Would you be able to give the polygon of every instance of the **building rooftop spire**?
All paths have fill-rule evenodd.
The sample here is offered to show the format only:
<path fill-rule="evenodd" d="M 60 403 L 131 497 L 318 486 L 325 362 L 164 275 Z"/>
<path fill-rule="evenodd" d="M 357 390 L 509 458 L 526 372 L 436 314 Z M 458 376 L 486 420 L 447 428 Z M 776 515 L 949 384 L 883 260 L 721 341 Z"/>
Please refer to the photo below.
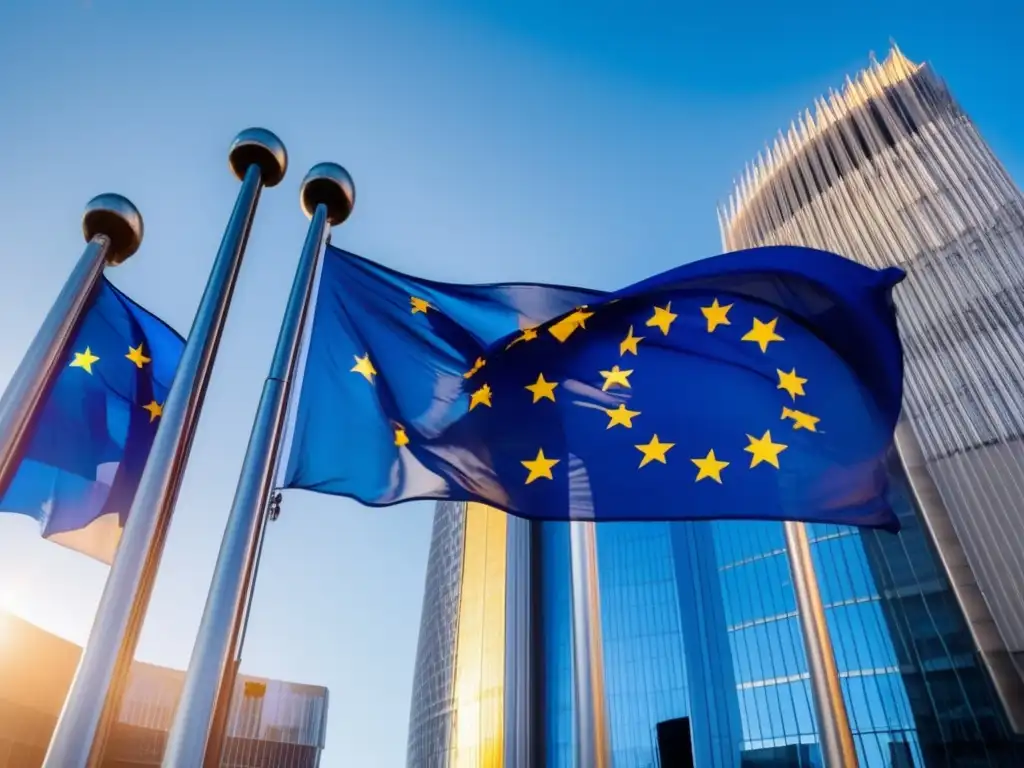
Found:
<path fill-rule="evenodd" d="M 838 122 L 855 109 L 880 96 L 887 90 L 912 77 L 924 66 L 907 58 L 891 37 L 890 47 L 885 59 L 879 62 L 872 51 L 869 55 L 869 65 L 853 76 L 847 76 L 841 90 L 829 89 L 828 100 L 816 99 L 813 115 L 808 111 L 807 122 L 808 128 L 821 130 L 829 124 Z M 746 206 L 784 165 L 787 159 L 797 155 L 814 135 L 814 130 L 792 132 L 789 137 L 783 137 L 781 131 L 776 140 L 771 153 L 774 163 L 769 159 L 759 159 L 753 174 L 748 167 L 746 183 L 741 185 L 736 195 L 734 219 L 742 214 Z"/>

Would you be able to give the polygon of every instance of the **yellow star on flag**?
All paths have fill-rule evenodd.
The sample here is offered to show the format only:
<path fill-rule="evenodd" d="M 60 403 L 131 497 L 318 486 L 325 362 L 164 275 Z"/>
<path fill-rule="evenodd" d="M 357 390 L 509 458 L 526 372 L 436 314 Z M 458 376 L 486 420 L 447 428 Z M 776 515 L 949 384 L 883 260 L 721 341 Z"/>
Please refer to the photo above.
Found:
<path fill-rule="evenodd" d="M 654 307 L 654 313 L 652 317 L 646 321 L 646 326 L 659 328 L 664 335 L 668 335 L 671 324 L 677 319 L 677 314 L 671 312 L 671 301 L 664 308 L 658 307 Z"/>
<path fill-rule="evenodd" d="M 492 391 L 488 384 L 484 383 L 479 389 L 472 393 L 469 410 L 473 410 L 478 405 L 484 405 L 488 407 L 492 407 L 491 399 Z"/>
<path fill-rule="evenodd" d="M 699 469 L 695 482 L 698 482 L 703 479 L 709 478 L 720 484 L 722 483 L 721 476 L 721 471 L 730 464 L 729 462 L 721 461 L 716 458 L 713 450 L 710 450 L 706 457 L 701 459 L 690 459 Z"/>
<path fill-rule="evenodd" d="M 629 328 L 627 336 L 620 344 L 620 356 L 624 356 L 626 352 L 630 352 L 634 355 L 638 355 L 638 344 L 645 337 L 633 336 L 633 328 L 632 324 Z"/>
<path fill-rule="evenodd" d="M 521 335 L 512 340 L 507 346 L 506 350 L 520 342 L 528 342 L 538 338 L 538 333 L 536 329 L 532 327 L 523 329 Z"/>
<path fill-rule="evenodd" d="M 536 459 L 530 460 L 525 460 L 521 461 L 522 465 L 530 471 L 524 484 L 529 484 L 538 479 L 553 479 L 552 468 L 561 461 L 557 459 L 550 459 L 544 456 L 543 450 L 539 449 Z"/>
<path fill-rule="evenodd" d="M 469 371 L 463 374 L 463 378 L 467 379 L 471 378 L 474 374 L 484 367 L 486 361 L 483 357 L 478 357 Z"/>
<path fill-rule="evenodd" d="M 642 468 L 650 462 L 656 461 L 666 465 L 666 453 L 676 444 L 660 442 L 658 437 L 655 433 L 649 443 L 634 446 L 644 454 L 638 468 Z"/>
<path fill-rule="evenodd" d="M 778 318 L 774 318 L 767 323 L 765 323 L 754 317 L 752 330 L 742 337 L 742 341 L 752 341 L 758 343 L 762 352 L 766 352 L 769 343 L 775 341 L 782 341 L 785 339 L 774 332 L 775 330 Z"/>
<path fill-rule="evenodd" d="M 616 425 L 621 425 L 631 429 L 632 425 L 632 419 L 642 413 L 628 410 L 624 404 L 620 404 L 616 409 L 603 409 L 610 418 L 610 420 L 606 428 L 607 430 Z"/>
<path fill-rule="evenodd" d="M 631 388 L 628 378 L 633 372 L 633 370 L 622 370 L 618 365 L 614 365 L 610 371 L 599 371 L 600 374 L 605 380 L 602 386 L 602 391 L 606 391 L 611 387 L 615 385 L 619 385 L 625 388 Z"/>
<path fill-rule="evenodd" d="M 432 307 L 426 300 L 418 297 L 410 296 L 411 312 L 413 314 L 421 313 L 426 314 Z"/>
<path fill-rule="evenodd" d="M 401 447 L 408 445 L 410 441 L 408 436 L 404 427 L 400 425 L 395 425 L 394 430 L 394 446 Z"/>
<path fill-rule="evenodd" d="M 756 438 L 748 434 L 747 437 L 750 443 L 744 450 L 752 454 L 750 468 L 754 468 L 760 463 L 765 462 L 778 469 L 779 465 L 778 455 L 789 446 L 773 443 L 771 438 L 770 431 L 766 431 L 762 438 Z"/>
<path fill-rule="evenodd" d="M 585 307 L 579 307 L 566 317 L 549 327 L 549 331 L 558 341 L 565 342 L 572 334 L 576 329 L 585 329 L 585 321 L 593 316 L 594 312 L 587 312 Z"/>
<path fill-rule="evenodd" d="M 142 408 L 150 413 L 150 423 L 162 415 L 162 405 L 153 400 L 148 404 Z"/>
<path fill-rule="evenodd" d="M 794 401 L 798 395 L 802 396 L 805 395 L 803 385 L 807 383 L 807 379 L 798 376 L 794 368 L 791 372 L 787 373 L 777 368 L 779 382 L 777 389 L 782 389 L 788 392 Z"/>
<path fill-rule="evenodd" d="M 140 370 L 146 364 L 151 362 L 151 358 L 144 355 L 143 350 L 143 344 L 141 343 L 135 348 L 129 346 L 129 353 L 124 356 L 136 365 Z"/>
<path fill-rule="evenodd" d="M 812 415 L 785 407 L 783 407 L 781 419 L 785 419 L 789 418 L 793 420 L 793 430 L 805 429 L 812 432 L 817 432 L 816 425 L 821 419 Z"/>
<path fill-rule="evenodd" d="M 542 372 L 535 383 L 524 387 L 533 394 L 533 398 L 532 402 L 535 403 L 542 399 L 548 399 L 555 402 L 554 390 L 558 383 L 546 381 Z"/>
<path fill-rule="evenodd" d="M 350 370 L 350 372 L 356 372 L 363 376 L 372 384 L 374 381 L 373 377 L 378 373 L 370 361 L 368 353 L 362 357 L 354 356 L 356 363 Z"/>
<path fill-rule="evenodd" d="M 701 308 L 701 312 L 707 321 L 707 329 L 709 333 L 713 332 L 718 325 L 732 325 L 727 316 L 728 311 L 732 308 L 733 304 L 725 305 L 720 305 L 716 297 L 710 306 Z"/>
<path fill-rule="evenodd" d="M 97 362 L 100 358 L 91 353 L 91 349 L 87 346 L 86 350 L 81 353 L 75 351 L 73 360 L 68 367 L 78 367 L 83 369 L 88 374 L 92 375 L 92 365 Z"/>

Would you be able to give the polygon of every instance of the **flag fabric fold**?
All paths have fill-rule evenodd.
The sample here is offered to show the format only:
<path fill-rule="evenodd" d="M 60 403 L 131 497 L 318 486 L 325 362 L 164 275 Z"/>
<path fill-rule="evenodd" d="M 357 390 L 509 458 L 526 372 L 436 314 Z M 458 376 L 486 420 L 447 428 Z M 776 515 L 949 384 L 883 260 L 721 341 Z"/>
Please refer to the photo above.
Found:
<path fill-rule="evenodd" d="M 898 529 L 898 521 L 886 501 L 886 470 L 902 396 L 902 353 L 890 291 L 904 275 L 899 269 L 875 271 L 831 253 L 782 245 L 736 252 L 682 266 L 612 293 L 530 283 L 475 286 L 440 283 L 404 275 L 339 249 L 327 247 L 298 399 L 285 486 L 352 497 L 377 507 L 414 499 L 448 499 L 481 502 L 530 519 L 615 521 L 718 519 L 802 520 Z"/>
<path fill-rule="evenodd" d="M 155 435 L 164 403 L 184 347 L 184 340 L 172 328 L 127 297 L 103 278 L 74 338 L 68 359 L 34 420 L 27 450 L 0 504 L 0 511 L 23 514 L 38 520 L 43 537 L 108 563 L 112 560 Z"/>

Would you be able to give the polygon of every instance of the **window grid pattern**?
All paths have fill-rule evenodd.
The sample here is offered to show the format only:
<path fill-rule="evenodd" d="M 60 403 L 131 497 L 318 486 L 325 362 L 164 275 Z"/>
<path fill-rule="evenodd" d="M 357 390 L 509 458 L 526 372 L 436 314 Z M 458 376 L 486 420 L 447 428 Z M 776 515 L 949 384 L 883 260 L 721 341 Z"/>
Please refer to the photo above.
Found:
<path fill-rule="evenodd" d="M 225 768 L 316 768 L 324 743 L 327 708 L 327 691 L 322 688 L 243 677 L 238 682 L 229 713 L 229 725 L 220 764 Z M 115 765 L 158 766 L 163 758 L 169 730 L 183 681 L 182 672 L 137 663 L 132 669 L 119 716 L 107 744 L 105 763 Z M 41 765 L 56 723 L 56 716 L 0 699 L 0 768 L 34 768 Z M 255 682 L 268 686 L 260 697 L 244 696 L 244 685 Z"/>
<path fill-rule="evenodd" d="M 909 276 L 895 291 L 906 354 L 904 411 L 923 452 L 926 470 L 937 487 L 984 598 L 984 615 L 974 610 L 979 628 L 992 616 L 1009 653 L 1024 652 L 1024 403 L 1019 396 L 1024 387 L 1024 197 L 944 84 L 929 67 L 912 64 L 895 49 L 884 63 L 871 65 L 843 90 L 817 102 L 814 117 L 799 120 L 746 177 L 721 217 L 723 239 L 728 250 L 774 244 L 799 244 L 835 251 L 874 267 L 900 265 Z M 1019 690 L 1020 678 L 1003 683 L 999 665 L 989 664 L 1000 691 Z"/>
<path fill-rule="evenodd" d="M 688 715 L 694 725 L 694 741 L 734 739 L 743 766 L 819 766 L 821 760 L 806 661 L 781 523 L 724 522 L 707 524 L 620 524 L 597 527 L 605 678 L 614 764 L 649 767 L 658 762 L 657 722 Z M 921 526 L 906 485 L 894 466 L 891 500 L 905 527 L 901 536 L 834 526 L 809 526 L 809 537 L 860 765 L 866 768 L 966 765 L 989 768 L 1024 764 L 1024 757 L 1011 737 L 980 665 L 961 613 Z M 572 768 L 574 759 L 570 550 L 568 524 L 543 522 L 540 527 L 540 674 L 541 738 L 546 767 Z M 723 647 L 732 676 L 710 675 L 703 679 L 731 683 L 712 692 L 687 686 L 688 653 L 718 658 Z M 706 562 L 690 557 L 682 569 L 673 532 L 695 533 L 700 525 L 707 538 L 694 538 L 697 550 L 708 550 Z M 721 620 L 710 622 L 707 610 L 696 634 L 680 618 L 694 601 L 716 606 Z M 482 760 L 483 751 L 466 765 L 501 765 L 498 757 Z M 735 706 L 738 728 L 732 729 L 721 711 Z M 498 577 L 497 572 L 479 576 L 481 585 Z M 493 610 L 484 621 L 503 626 Z M 488 601 L 502 605 L 501 589 Z"/>
<path fill-rule="evenodd" d="M 668 523 L 638 523 L 596 526 L 606 695 L 613 765 L 624 768 L 647 768 L 657 750 L 656 723 L 676 717 L 687 710 L 687 690 L 676 580 Z"/>

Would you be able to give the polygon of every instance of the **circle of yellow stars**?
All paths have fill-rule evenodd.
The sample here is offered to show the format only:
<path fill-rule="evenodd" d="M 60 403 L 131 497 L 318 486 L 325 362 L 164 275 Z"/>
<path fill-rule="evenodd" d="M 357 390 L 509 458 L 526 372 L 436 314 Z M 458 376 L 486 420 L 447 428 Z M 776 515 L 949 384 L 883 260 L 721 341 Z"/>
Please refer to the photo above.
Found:
<path fill-rule="evenodd" d="M 87 346 L 83 352 L 73 352 L 73 358 L 68 367 L 82 369 L 87 375 L 93 375 L 93 366 L 102 359 L 91 351 L 91 347 Z M 153 361 L 144 353 L 144 346 L 141 342 L 135 347 L 129 346 L 128 353 L 123 356 L 141 370 Z M 149 413 L 151 423 L 162 415 L 163 405 L 154 399 L 148 404 L 142 405 L 141 408 Z"/>
<path fill-rule="evenodd" d="M 750 470 L 762 464 L 780 469 L 780 455 L 790 446 L 774 441 L 769 429 L 760 436 L 746 434 L 748 444 L 743 450 L 750 454 Z M 751 328 L 741 337 L 741 341 L 753 343 L 765 354 L 771 344 L 786 341 L 777 331 L 778 317 L 765 320 L 753 317 Z M 577 331 L 586 329 L 586 322 L 595 313 L 582 305 L 548 327 L 548 332 L 560 342 L 565 342 Z M 668 465 L 668 453 L 676 444 L 664 440 L 655 433 L 648 442 L 634 445 L 641 455 L 637 470 L 652 464 Z M 704 457 L 689 458 L 697 470 L 694 482 L 708 480 L 722 485 L 722 473 L 731 463 L 720 459 L 712 448 Z M 554 480 L 553 469 L 560 463 L 560 459 L 548 458 L 540 447 L 535 457 L 520 461 L 527 473 L 524 483 L 528 485 L 540 479 Z M 668 301 L 664 306 L 654 306 L 644 326 L 667 337 L 679 316 Z M 778 389 L 784 391 L 792 404 L 806 394 L 804 386 L 809 381 L 794 368 L 787 372 L 777 368 Z M 710 305 L 700 307 L 709 334 L 732 323 L 728 315 L 734 304 L 722 304 L 716 296 Z M 607 370 L 599 370 L 602 391 L 633 389 L 629 379 L 635 370 L 614 364 Z M 556 402 L 556 392 L 559 382 L 547 380 L 541 371 L 533 383 L 525 386 L 535 405 L 545 400 Z M 643 414 L 620 403 L 616 408 L 600 408 L 609 418 L 606 429 L 617 427 L 633 429 L 633 420 Z M 791 420 L 793 429 L 817 432 L 819 418 L 787 405 L 782 407 L 781 420 Z M 619 344 L 619 357 L 639 356 L 639 345 L 646 337 L 638 334 L 634 325 L 630 325 L 625 337 Z M 488 383 L 484 382 L 470 392 L 469 411 L 481 406 L 491 408 L 493 393 Z M 368 356 L 354 356 L 355 364 L 350 370 L 362 376 L 372 385 L 377 372 Z M 428 299 L 410 295 L 410 310 L 413 315 L 437 311 Z M 535 340 L 540 335 L 536 327 L 524 328 L 505 348 Z M 395 446 L 406 447 L 410 441 L 404 426 L 393 421 Z M 91 373 L 91 364 L 97 360 L 88 349 L 71 364 L 82 367 Z M 485 367 L 486 360 L 480 356 L 462 376 L 469 381 Z M 142 351 L 141 346 L 127 357 L 141 367 Z"/>

